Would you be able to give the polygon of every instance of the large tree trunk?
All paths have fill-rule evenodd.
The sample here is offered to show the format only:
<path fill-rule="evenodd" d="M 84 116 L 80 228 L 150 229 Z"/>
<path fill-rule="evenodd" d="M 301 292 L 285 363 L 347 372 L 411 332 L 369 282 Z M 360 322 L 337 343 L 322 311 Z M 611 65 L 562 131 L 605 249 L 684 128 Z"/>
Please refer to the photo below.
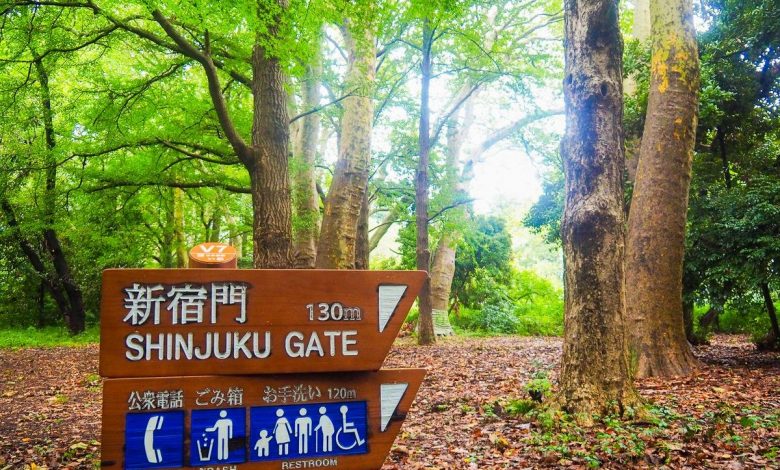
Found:
<path fill-rule="evenodd" d="M 370 243 L 368 232 L 369 228 L 369 222 L 370 204 L 368 191 L 365 191 L 359 217 L 356 236 L 355 269 L 369 269 Z"/>
<path fill-rule="evenodd" d="M 353 94 L 343 101 L 344 110 L 339 143 L 339 154 L 333 178 L 326 201 L 317 253 L 316 268 L 351 269 L 355 267 L 355 255 L 358 223 L 367 187 L 371 152 L 371 137 L 373 114 L 373 95 L 376 63 L 375 34 L 370 26 L 349 23 L 342 29 L 349 54 L 349 65 L 346 81 L 346 89 Z M 362 37 L 354 37 L 357 32 Z"/>
<path fill-rule="evenodd" d="M 319 199 L 316 187 L 315 167 L 316 153 L 320 131 L 320 114 L 315 112 L 301 118 L 300 133 L 293 158 L 294 206 L 296 217 L 296 222 L 294 228 L 294 242 L 295 268 L 314 268 L 316 259 L 320 217 Z M 320 104 L 320 76 L 322 72 L 321 56 L 318 51 L 311 64 L 307 68 L 307 76 L 303 83 L 303 97 L 304 109 L 308 110 L 313 109 Z"/>
<path fill-rule="evenodd" d="M 427 18 L 425 18 L 423 28 L 422 54 L 421 69 L 421 105 L 419 125 L 419 158 L 415 181 L 416 225 L 416 266 L 418 270 L 430 272 L 430 253 L 428 233 L 428 209 L 430 134 L 430 124 L 429 91 L 432 72 L 431 65 L 431 51 L 433 43 L 433 31 Z M 431 279 L 429 274 L 425 280 L 419 293 L 418 341 L 422 345 L 435 343 L 435 335 L 432 314 L 431 295 Z"/>
<path fill-rule="evenodd" d="M 692 158 L 695 139 L 699 79 L 697 47 L 690 0 L 651 0 L 653 49 L 650 95 L 630 213 L 626 256 L 627 318 L 631 325 L 631 348 L 637 359 L 636 377 L 687 375 L 697 364 L 686 337 L 683 319 L 682 288 L 684 241 Z"/>
<path fill-rule="evenodd" d="M 229 109 L 220 82 L 218 70 L 211 55 L 208 31 L 205 32 L 204 48 L 188 40 L 160 10 L 153 10 L 152 16 L 184 55 L 200 63 L 206 75 L 209 93 L 223 133 L 238 157 L 249 173 L 253 208 L 253 265 L 257 268 L 288 268 L 293 266 L 291 213 L 292 209 L 288 166 L 289 122 L 284 76 L 279 59 L 268 52 L 280 40 L 279 31 L 283 15 L 287 14 L 288 0 L 277 0 L 273 2 L 257 2 L 258 16 L 264 23 L 263 28 L 259 28 L 251 59 L 252 71 L 251 87 L 253 96 L 253 119 L 250 146 L 244 141 L 230 117 Z"/>
<path fill-rule="evenodd" d="M 254 108 L 254 116 L 252 130 L 252 163 L 249 167 L 254 214 L 253 228 L 254 240 L 254 256 L 253 263 L 255 268 L 288 268 L 293 266 L 291 208 L 291 201 L 288 165 L 289 123 L 285 82 L 281 65 L 278 58 L 269 55 L 262 44 L 256 44 L 252 55 Z M 279 18 L 275 18 L 268 27 L 268 35 L 275 38 L 278 34 Z M 279 0 L 283 9 L 287 8 L 287 0 Z"/>
<path fill-rule="evenodd" d="M 566 180 L 566 196 L 562 230 L 565 265 L 565 333 L 560 378 L 560 398 L 564 410 L 581 414 L 586 422 L 593 413 L 620 411 L 637 400 L 628 366 L 624 316 L 624 233 L 622 111 L 622 41 L 618 24 L 618 5 L 616 0 L 565 0 L 565 74 L 566 132 L 562 147 Z"/>

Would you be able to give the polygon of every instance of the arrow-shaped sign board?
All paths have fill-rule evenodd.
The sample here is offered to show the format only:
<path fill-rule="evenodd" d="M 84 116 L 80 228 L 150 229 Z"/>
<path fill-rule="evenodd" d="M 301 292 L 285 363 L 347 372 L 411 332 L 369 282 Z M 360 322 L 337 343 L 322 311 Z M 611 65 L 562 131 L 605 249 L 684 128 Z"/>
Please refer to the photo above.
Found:
<path fill-rule="evenodd" d="M 423 369 L 386 369 L 381 371 L 331 374 L 292 374 L 273 376 L 203 376 L 132 379 L 107 379 L 104 384 L 102 444 L 102 467 L 107 468 L 137 469 L 194 467 L 203 468 L 270 469 L 331 468 L 364 470 L 380 468 L 400 428 L 425 374 Z"/>
<path fill-rule="evenodd" d="M 198 269 L 175 270 L 118 269 L 104 271 L 102 288 L 100 374 L 107 377 L 129 377 L 293 373 L 379 370 L 427 274 L 421 271 L 274 270 Z"/>

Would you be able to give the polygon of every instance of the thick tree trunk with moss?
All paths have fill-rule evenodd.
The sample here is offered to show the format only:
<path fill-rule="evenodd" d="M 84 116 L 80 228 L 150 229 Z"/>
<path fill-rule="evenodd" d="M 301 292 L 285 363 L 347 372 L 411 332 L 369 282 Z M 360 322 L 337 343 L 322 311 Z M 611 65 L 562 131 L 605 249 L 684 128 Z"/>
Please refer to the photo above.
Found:
<path fill-rule="evenodd" d="M 349 64 L 346 81 L 346 89 L 353 94 L 343 101 L 344 110 L 339 145 L 339 154 L 332 182 L 326 199 L 315 267 L 335 269 L 351 269 L 355 267 L 355 255 L 358 223 L 365 193 L 367 189 L 371 148 L 371 136 L 373 116 L 373 95 L 376 61 L 375 36 L 371 26 L 363 24 L 358 25 L 348 24 L 343 30 L 349 56 Z"/>
<path fill-rule="evenodd" d="M 369 269 L 370 244 L 369 235 L 369 222 L 370 204 L 368 191 L 365 191 L 359 217 L 356 236 L 355 269 Z"/>
<path fill-rule="evenodd" d="M 697 116 L 699 77 L 698 54 L 690 0 L 652 0 L 650 5 L 653 47 L 649 101 L 630 213 L 626 256 L 627 318 L 630 324 L 632 357 L 636 358 L 636 377 L 660 376 L 665 377 L 689 374 L 697 365 L 685 333 L 682 294 L 682 285 L 685 230 Z"/>
<path fill-rule="evenodd" d="M 278 58 L 269 57 L 262 46 L 256 44 L 252 59 L 253 71 L 254 118 L 252 132 L 252 147 L 253 163 L 250 169 L 250 177 L 253 205 L 255 212 L 253 227 L 254 239 L 254 256 L 253 263 L 256 268 L 288 268 L 293 265 L 292 254 L 292 232 L 290 187 L 288 167 L 289 121 L 287 109 L 287 98 L 284 86 L 284 76 Z"/>
<path fill-rule="evenodd" d="M 562 230 L 565 264 L 565 332 L 560 378 L 560 401 L 565 410 L 579 414 L 586 422 L 592 414 L 610 411 L 622 411 L 637 400 L 628 366 L 624 317 L 624 234 L 622 111 L 622 41 L 618 24 L 618 5 L 616 0 L 565 0 L 565 74 L 566 132 L 562 146 L 564 161 L 566 196 Z"/>
<path fill-rule="evenodd" d="M 296 268 L 314 268 L 316 260 L 320 218 L 319 199 L 316 188 L 315 167 L 316 153 L 320 131 L 320 118 L 319 113 L 312 113 L 301 118 L 300 130 L 295 149 L 292 166 L 294 190 L 294 209 L 296 216 L 296 221 L 294 225 L 294 252 Z M 307 76 L 303 83 L 303 97 L 304 109 L 309 110 L 319 105 L 320 99 L 320 76 L 322 72 L 321 58 L 319 52 L 307 68 Z"/>
<path fill-rule="evenodd" d="M 288 268 L 293 266 L 292 247 L 291 199 L 288 163 L 289 129 L 289 120 L 284 76 L 279 59 L 267 51 L 273 50 L 273 43 L 280 40 L 280 26 L 288 8 L 288 0 L 277 0 L 273 2 L 257 2 L 258 16 L 264 19 L 265 27 L 257 31 L 257 39 L 251 56 L 252 76 L 250 82 L 253 98 L 253 120 L 251 134 L 251 144 L 247 144 L 233 123 L 220 80 L 218 69 L 211 55 L 209 35 L 206 30 L 202 47 L 188 40 L 160 10 L 153 10 L 152 16 L 184 55 L 196 61 L 202 66 L 207 78 L 208 89 L 222 132 L 249 173 L 253 208 L 253 240 L 254 244 L 253 265 L 257 268 Z"/>

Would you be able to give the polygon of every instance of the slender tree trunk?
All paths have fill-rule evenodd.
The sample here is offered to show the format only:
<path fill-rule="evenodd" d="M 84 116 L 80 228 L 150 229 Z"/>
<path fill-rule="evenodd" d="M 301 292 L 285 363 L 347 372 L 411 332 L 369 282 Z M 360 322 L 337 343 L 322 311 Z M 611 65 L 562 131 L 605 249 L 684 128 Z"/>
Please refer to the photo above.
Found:
<path fill-rule="evenodd" d="M 57 161 L 54 155 L 55 141 L 48 73 L 44 66 L 41 58 L 36 57 L 34 61 L 41 89 L 41 100 L 43 112 L 45 138 L 46 142 L 46 181 L 44 197 L 44 221 L 43 238 L 45 247 L 49 254 L 56 274 L 56 282 L 60 283 L 67 296 L 69 307 L 68 312 L 62 312 L 66 319 L 70 332 L 74 334 L 82 332 L 85 328 L 85 313 L 83 299 L 80 288 L 73 278 L 59 239 L 55 229 Z"/>
<path fill-rule="evenodd" d="M 588 421 L 593 414 L 623 409 L 637 400 L 628 366 L 624 316 L 624 231 L 622 112 L 622 41 L 618 24 L 618 5 L 616 0 L 565 0 L 565 74 L 566 132 L 562 145 L 564 161 L 566 196 L 562 230 L 565 265 L 565 333 L 560 378 L 560 399 L 564 410 L 580 414 L 582 421 Z"/>
<path fill-rule="evenodd" d="M 433 311 L 440 310 L 447 312 L 449 308 L 449 300 L 454 276 L 457 247 L 461 234 L 457 227 L 466 219 L 466 212 L 464 206 L 459 206 L 453 209 L 452 219 L 456 222 L 450 224 L 442 235 L 437 245 L 433 258 L 433 265 L 431 271 L 431 302 Z M 464 105 L 463 116 L 460 123 L 452 122 L 448 128 L 447 141 L 446 184 L 455 187 L 452 202 L 462 199 L 466 197 L 465 183 L 473 176 L 470 171 L 459 172 L 462 145 L 474 120 L 474 101 L 472 96 Z"/>
<path fill-rule="evenodd" d="M 223 216 L 221 208 L 217 207 L 212 209 L 212 216 L 210 222 L 210 227 L 211 227 L 207 241 L 212 242 L 219 242 L 220 240 L 222 221 Z"/>
<path fill-rule="evenodd" d="M 768 336 L 767 345 L 773 349 L 776 348 L 780 339 L 780 327 L 778 324 L 776 309 L 771 294 L 768 283 L 764 282 L 760 286 L 765 304 L 772 328 L 770 333 Z"/>
<path fill-rule="evenodd" d="M 690 0 L 651 0 L 653 51 L 650 95 L 629 219 L 626 282 L 627 317 L 631 325 L 631 349 L 637 360 L 636 373 L 638 377 L 688 375 L 697 363 L 686 337 L 683 320 L 682 289 L 684 242 L 692 159 L 695 137 L 699 79 L 697 47 Z"/>
<path fill-rule="evenodd" d="M 315 166 L 316 154 L 320 131 L 320 118 L 319 113 L 313 113 L 301 118 L 300 134 L 296 151 L 293 157 L 294 205 L 296 217 L 296 223 L 294 227 L 294 242 L 295 268 L 313 268 L 316 262 L 318 230 L 320 220 L 319 199 L 316 188 Z M 305 109 L 312 109 L 320 104 L 320 77 L 322 73 L 321 55 L 317 53 L 312 63 L 307 68 L 307 76 L 303 83 L 303 100 Z"/>
<path fill-rule="evenodd" d="M 369 251 L 376 249 L 383 238 L 388 232 L 390 228 L 398 220 L 400 208 L 396 205 L 392 205 L 380 223 L 374 227 L 369 239 Z"/>
<path fill-rule="evenodd" d="M 716 132 L 716 136 L 715 141 L 717 141 L 719 154 L 721 161 L 725 184 L 727 189 L 731 189 L 732 185 L 731 171 L 726 149 L 725 139 L 724 132 L 722 127 L 718 126 Z"/>
<path fill-rule="evenodd" d="M 46 326 L 45 305 L 46 283 L 42 279 L 39 283 L 38 302 L 38 309 L 37 328 L 43 328 Z"/>
<path fill-rule="evenodd" d="M 354 25 L 348 22 L 343 30 L 349 57 L 349 64 L 346 81 L 347 91 L 354 94 L 343 101 L 344 110 L 339 143 L 339 154 L 332 182 L 327 196 L 321 229 L 316 264 L 317 268 L 350 269 L 355 268 L 355 255 L 358 223 L 367 187 L 371 152 L 371 135 L 373 115 L 373 95 L 376 63 L 375 36 L 371 26 L 363 25 Z M 354 37 L 359 31 L 362 37 Z"/>
<path fill-rule="evenodd" d="M 44 232 L 44 238 L 46 247 L 50 254 L 55 271 L 67 295 L 71 307 L 70 312 L 70 316 L 67 320 L 69 329 L 71 333 L 76 334 L 85 330 L 85 313 L 82 294 L 80 288 L 72 277 L 67 261 L 61 246 L 54 230 L 46 229 Z"/>
<path fill-rule="evenodd" d="M 170 204 L 164 203 L 165 220 L 162 229 L 162 233 L 159 238 L 159 255 L 158 260 L 161 268 L 173 268 L 175 263 L 175 235 L 174 230 L 175 204 L 174 191 L 178 188 L 169 188 L 168 192 L 171 197 Z"/>
<path fill-rule="evenodd" d="M 0 206 L 5 216 L 12 233 L 16 235 L 19 246 L 22 251 L 28 259 L 31 265 L 54 300 L 62 316 L 68 324 L 70 324 L 71 312 L 71 306 L 61 285 L 54 278 L 54 277 L 47 268 L 36 250 L 23 234 L 14 210 L 10 203 L 5 197 L 0 200 Z"/>
<path fill-rule="evenodd" d="M 698 344 L 699 342 L 698 338 L 696 338 L 694 330 L 694 303 L 691 301 L 684 301 L 683 306 L 683 315 L 685 334 L 687 339 L 690 344 Z"/>
<path fill-rule="evenodd" d="M 184 204 L 184 191 L 179 188 L 173 188 L 173 221 L 174 241 L 176 264 L 176 268 L 183 268 L 187 266 L 188 260 L 188 252 L 185 237 L 185 230 L 183 204 Z"/>
<path fill-rule="evenodd" d="M 419 158 L 415 182 L 416 224 L 416 266 L 418 270 L 430 272 L 430 253 L 428 231 L 428 211 L 430 132 L 430 124 L 429 91 L 432 72 L 431 65 L 431 57 L 434 31 L 431 27 L 429 20 L 425 18 L 423 26 L 422 57 L 421 66 L 421 105 L 419 125 Z M 422 345 L 435 343 L 435 335 L 432 314 L 431 295 L 431 281 L 429 275 L 424 282 L 419 294 L 418 343 Z"/>
<path fill-rule="evenodd" d="M 293 266 L 292 239 L 292 211 L 288 163 L 289 125 L 285 80 L 279 59 L 268 54 L 263 45 L 259 42 L 254 48 L 252 59 L 253 78 L 252 87 L 254 99 L 254 116 L 252 130 L 252 163 L 249 169 L 253 204 L 255 214 L 253 226 L 254 240 L 254 256 L 253 263 L 256 268 L 288 268 Z M 276 14 L 268 27 L 268 37 L 277 38 L 280 19 Z M 278 0 L 283 11 L 287 8 L 287 0 Z M 261 17 L 266 7 L 260 2 Z"/>

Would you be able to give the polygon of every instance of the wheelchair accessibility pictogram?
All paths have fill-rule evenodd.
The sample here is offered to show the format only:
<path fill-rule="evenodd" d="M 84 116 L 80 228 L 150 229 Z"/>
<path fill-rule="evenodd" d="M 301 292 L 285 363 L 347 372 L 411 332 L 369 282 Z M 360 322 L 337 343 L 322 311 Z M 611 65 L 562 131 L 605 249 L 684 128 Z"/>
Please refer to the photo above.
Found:
<path fill-rule="evenodd" d="M 362 439 L 358 430 L 353 422 L 348 421 L 347 415 L 349 411 L 349 407 L 346 405 L 342 405 L 339 409 L 339 411 L 342 416 L 342 425 L 336 433 L 336 443 L 339 448 L 343 450 L 349 450 L 357 446 L 362 446 L 366 441 Z"/>

